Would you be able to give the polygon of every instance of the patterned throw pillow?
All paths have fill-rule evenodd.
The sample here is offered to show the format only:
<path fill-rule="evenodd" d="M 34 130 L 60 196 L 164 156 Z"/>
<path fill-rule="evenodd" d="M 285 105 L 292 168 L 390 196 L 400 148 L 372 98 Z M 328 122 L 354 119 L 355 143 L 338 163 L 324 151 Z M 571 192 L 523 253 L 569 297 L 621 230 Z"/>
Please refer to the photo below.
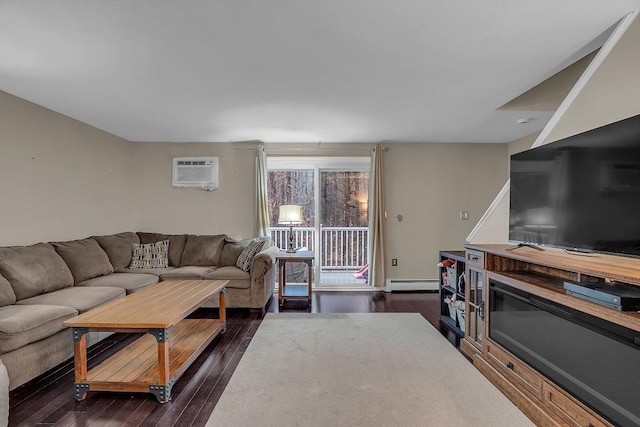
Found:
<path fill-rule="evenodd" d="M 249 272 L 252 264 L 253 259 L 262 249 L 265 243 L 265 239 L 256 239 L 251 241 L 248 245 L 243 251 L 237 259 L 236 266 L 240 268 L 244 271 Z"/>
<path fill-rule="evenodd" d="M 147 244 L 132 244 L 132 260 L 129 269 L 141 268 L 163 268 L 168 267 L 169 240 L 165 240 Z"/>

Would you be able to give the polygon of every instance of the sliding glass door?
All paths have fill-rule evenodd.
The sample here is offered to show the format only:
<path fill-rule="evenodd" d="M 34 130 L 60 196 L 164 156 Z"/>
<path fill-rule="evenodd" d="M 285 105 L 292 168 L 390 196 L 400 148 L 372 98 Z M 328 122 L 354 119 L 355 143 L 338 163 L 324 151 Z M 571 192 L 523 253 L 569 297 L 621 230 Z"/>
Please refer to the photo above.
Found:
<path fill-rule="evenodd" d="M 277 158 L 269 157 L 268 161 L 270 225 L 274 242 L 282 249 L 288 246 L 289 227 L 278 224 L 278 207 L 284 204 L 298 204 L 303 206 L 304 222 L 292 228 L 294 247 L 311 249 L 316 253 L 314 286 L 347 288 L 368 286 L 367 274 L 368 210 L 368 180 L 369 158 Z M 291 271 L 286 283 L 296 282 L 305 276 L 296 271 Z"/>
<path fill-rule="evenodd" d="M 287 249 L 291 230 L 293 237 L 293 247 L 299 250 L 314 250 L 315 240 L 315 181 L 314 176 L 316 172 L 312 169 L 301 169 L 297 170 L 268 170 L 268 185 L 269 191 L 268 195 L 270 227 L 272 231 L 272 238 L 275 244 L 282 249 Z M 278 211 L 280 206 L 292 204 L 302 205 L 303 214 L 302 223 L 291 227 L 279 224 Z"/>
<path fill-rule="evenodd" d="M 319 214 L 320 222 L 320 255 L 322 263 L 323 284 L 327 286 L 344 286 L 363 285 L 367 283 L 367 257 L 368 229 L 367 220 L 368 198 L 368 172 L 347 170 L 334 171 L 320 170 L 320 210 Z"/>

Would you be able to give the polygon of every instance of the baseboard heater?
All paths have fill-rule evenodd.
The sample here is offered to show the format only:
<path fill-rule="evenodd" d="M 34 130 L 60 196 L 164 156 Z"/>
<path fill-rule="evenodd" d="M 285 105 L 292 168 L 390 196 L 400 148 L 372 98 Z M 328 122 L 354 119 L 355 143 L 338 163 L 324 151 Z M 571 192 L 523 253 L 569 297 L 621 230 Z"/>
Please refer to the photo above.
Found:
<path fill-rule="evenodd" d="M 437 280 L 421 279 L 387 279 L 385 291 L 389 292 L 398 291 L 438 291 L 439 288 L 439 284 Z"/>

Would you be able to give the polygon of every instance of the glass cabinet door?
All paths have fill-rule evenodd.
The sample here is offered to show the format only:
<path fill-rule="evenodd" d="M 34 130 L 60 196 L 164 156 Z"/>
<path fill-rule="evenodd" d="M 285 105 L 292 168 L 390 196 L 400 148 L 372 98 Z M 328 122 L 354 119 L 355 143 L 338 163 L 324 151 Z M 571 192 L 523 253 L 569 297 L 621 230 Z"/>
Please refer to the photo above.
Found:
<path fill-rule="evenodd" d="M 468 304 L 468 308 L 466 313 L 467 323 L 466 337 L 471 341 L 475 341 L 475 337 L 477 336 L 477 324 L 476 307 L 472 304 Z"/>
<path fill-rule="evenodd" d="M 472 304 L 477 305 L 476 303 L 477 293 L 477 286 L 475 285 L 477 282 L 477 271 L 473 270 L 474 269 L 469 269 L 468 273 L 469 281 L 468 285 L 467 285 L 469 289 L 469 294 L 468 299 Z"/>
<path fill-rule="evenodd" d="M 468 304 L 467 315 L 469 326 L 467 332 L 467 339 L 478 348 L 481 348 L 483 335 L 484 313 L 483 286 L 484 288 L 484 271 L 475 269 L 472 267 L 467 267 L 467 274 L 468 279 L 467 288 L 467 300 Z"/>

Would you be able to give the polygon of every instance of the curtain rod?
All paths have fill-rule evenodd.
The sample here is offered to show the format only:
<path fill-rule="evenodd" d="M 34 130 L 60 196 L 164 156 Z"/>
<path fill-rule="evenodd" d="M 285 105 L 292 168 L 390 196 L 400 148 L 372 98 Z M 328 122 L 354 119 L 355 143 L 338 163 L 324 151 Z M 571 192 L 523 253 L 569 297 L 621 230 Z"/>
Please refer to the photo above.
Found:
<path fill-rule="evenodd" d="M 268 151 L 314 151 L 327 150 L 358 151 L 371 151 L 371 148 L 347 148 L 313 147 L 308 148 L 296 147 L 286 148 L 282 147 L 278 148 L 274 147 L 270 148 L 266 147 L 264 148 Z M 245 151 L 256 151 L 257 147 L 246 148 L 242 147 L 234 147 L 234 150 Z M 384 152 L 389 152 L 389 147 L 381 147 Z"/>

